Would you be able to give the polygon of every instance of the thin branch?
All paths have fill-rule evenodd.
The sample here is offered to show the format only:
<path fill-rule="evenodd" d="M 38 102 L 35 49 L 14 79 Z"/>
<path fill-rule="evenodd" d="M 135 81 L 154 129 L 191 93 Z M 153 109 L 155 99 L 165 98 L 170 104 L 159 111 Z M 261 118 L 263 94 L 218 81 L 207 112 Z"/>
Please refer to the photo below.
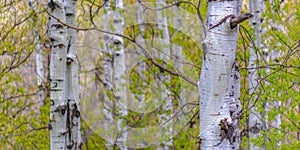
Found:
<path fill-rule="evenodd" d="M 189 1 L 182 1 L 176 2 L 166 6 L 159 8 L 154 8 L 148 7 L 145 5 L 139 0 L 137 1 L 141 4 L 147 9 L 154 11 L 158 11 L 169 8 L 175 5 L 186 4 L 193 6 L 197 11 L 197 15 L 203 28 L 204 34 L 205 37 L 206 35 L 206 29 L 205 24 L 202 17 L 200 10 L 201 2 L 201 0 L 199 0 L 197 5 L 196 5 L 193 3 Z"/>

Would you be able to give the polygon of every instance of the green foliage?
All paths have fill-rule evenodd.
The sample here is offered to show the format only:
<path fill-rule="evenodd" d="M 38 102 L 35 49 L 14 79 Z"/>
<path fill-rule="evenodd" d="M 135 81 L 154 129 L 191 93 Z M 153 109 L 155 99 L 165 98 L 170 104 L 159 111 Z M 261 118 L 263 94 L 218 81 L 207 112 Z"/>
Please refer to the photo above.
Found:
<path fill-rule="evenodd" d="M 250 141 L 254 142 L 256 145 L 270 149 L 297 149 L 297 144 L 300 146 L 296 136 L 299 123 L 299 100 L 299 66 L 300 62 L 296 51 L 299 51 L 299 47 L 296 46 L 299 39 L 299 19 L 291 19 L 299 17 L 296 12 L 299 10 L 299 5 L 295 2 L 289 1 L 284 4 L 280 3 L 283 1 L 273 1 L 272 4 L 265 1 L 266 8 L 263 14 L 264 20 L 262 27 L 263 31 L 262 38 L 263 48 L 266 48 L 271 56 L 269 62 L 260 59 L 256 64 L 261 67 L 256 70 L 261 80 L 258 87 L 253 95 L 247 94 L 248 78 L 247 79 L 248 73 L 246 69 L 241 69 L 240 71 L 242 79 L 241 84 L 241 100 L 245 111 L 255 99 L 258 95 L 258 100 L 256 103 L 257 111 L 267 117 L 268 124 L 266 129 L 262 132 L 263 136 L 255 139 L 250 139 Z M 241 28 L 237 57 L 240 63 L 240 68 L 247 68 L 248 64 L 249 54 L 248 49 L 250 45 L 251 41 L 255 39 L 254 33 L 249 24 L 243 24 L 244 28 Z M 247 130 L 247 115 L 251 112 L 244 112 L 246 116 L 243 119 L 241 123 L 241 129 Z M 249 138 L 245 137 L 243 139 L 242 147 L 247 147 Z M 278 117 L 280 117 L 281 123 L 279 128 L 275 127 L 274 123 L 278 122 Z M 257 49 L 256 53 L 261 59 L 262 55 L 262 49 Z M 291 10 L 295 10 L 295 15 L 291 14 Z M 247 36 L 248 32 L 253 38 L 251 39 Z M 269 140 L 265 141 L 265 136 L 267 136 Z M 280 54 L 275 57 L 276 52 Z"/>
<path fill-rule="evenodd" d="M 38 102 L 36 93 L 41 89 L 35 85 L 36 81 L 36 76 L 31 76 L 35 68 L 32 68 L 34 61 L 33 53 L 35 49 L 33 31 L 39 25 L 37 32 L 40 33 L 41 42 L 44 42 L 45 37 L 46 22 L 47 18 L 45 14 L 38 15 L 43 6 L 37 6 L 35 10 L 29 9 L 26 1 L 15 1 L 11 3 L 0 1 L 1 10 L 0 20 L 1 32 L 0 37 L 2 41 L 0 45 L 0 108 L 0 149 L 49 149 L 49 135 L 48 131 L 49 111 L 49 103 L 45 103 L 45 105 L 40 105 L 44 102 Z"/>
<path fill-rule="evenodd" d="M 240 123 L 240 129 L 247 133 L 249 130 L 247 125 L 250 105 L 258 97 L 256 104 L 257 112 L 267 115 L 268 127 L 261 133 L 269 138 L 265 144 L 265 136 L 250 140 L 246 135 L 242 137 L 243 141 L 240 147 L 245 148 L 249 147 L 249 140 L 259 146 L 265 146 L 269 149 L 298 149 L 300 144 L 296 134 L 299 130 L 299 98 L 299 77 L 300 71 L 299 66 L 300 62 L 299 57 L 300 13 L 299 2 L 293 1 L 285 1 L 277 0 L 272 3 L 265 2 L 266 8 L 263 14 L 264 19 L 262 36 L 263 48 L 267 48 L 269 53 L 280 52 L 279 56 L 267 62 L 262 60 L 257 61 L 260 84 L 253 95 L 249 95 L 248 82 L 248 72 L 249 50 L 255 37 L 254 31 L 248 23 L 242 23 L 240 30 L 236 57 L 239 63 L 241 78 L 241 99 L 243 110 L 243 118 Z M 34 42 L 33 32 L 37 26 L 45 60 L 44 66 L 48 66 L 49 51 L 47 46 L 43 46 L 48 40 L 46 33 L 48 14 L 44 11 L 42 5 L 37 5 L 37 10 L 29 9 L 26 1 L 15 1 L 10 4 L 0 1 L 0 26 L 1 30 L 0 37 L 0 121 L 0 149 L 49 149 L 49 134 L 48 130 L 50 101 L 47 81 L 44 81 L 42 88 L 36 85 Z M 143 113 L 131 112 L 124 116 L 116 116 L 116 120 L 124 119 L 123 125 L 140 128 L 153 126 L 162 123 L 161 114 L 170 115 L 172 110 L 164 110 L 163 102 L 154 102 L 150 100 L 162 98 L 160 91 L 165 87 L 169 87 L 175 110 L 179 108 L 182 89 L 192 91 L 191 85 L 182 78 L 171 74 L 155 65 L 149 58 L 140 57 L 141 62 L 146 63 L 146 70 L 139 72 L 136 65 L 128 71 L 129 85 L 125 85 L 135 100 L 140 96 L 144 94 L 147 104 L 143 109 L 152 111 Z M 201 45 L 183 33 L 172 27 L 168 27 L 170 35 L 170 41 L 173 45 L 164 45 L 158 42 L 149 44 L 147 48 L 153 55 L 158 52 L 152 49 L 154 47 L 174 49 L 174 45 L 181 46 L 183 58 L 187 63 L 183 65 L 183 75 L 196 82 L 199 77 L 202 60 L 202 50 Z M 107 13 L 100 7 L 103 1 L 84 0 L 78 2 L 77 25 L 81 28 L 98 28 L 103 29 L 103 14 Z M 199 127 L 199 117 L 194 117 L 173 139 L 174 149 L 196 149 L 199 145 L 198 141 Z M 78 42 L 82 39 L 84 34 L 97 35 L 88 39 L 85 46 L 97 49 L 96 64 L 100 78 L 103 78 L 102 69 L 103 55 L 113 59 L 114 55 L 101 52 L 105 45 L 102 41 L 104 37 L 102 33 L 91 30 L 91 32 L 82 31 L 78 32 Z M 105 149 L 107 144 L 105 140 L 94 132 L 85 122 L 81 122 L 82 127 L 81 131 L 85 149 Z M 145 32 L 141 33 L 138 25 L 132 25 L 124 30 L 124 34 L 134 40 L 141 34 L 144 39 L 152 39 L 163 36 L 163 32 L 154 24 L 144 24 Z M 91 89 L 99 92 L 88 95 L 87 100 L 98 98 L 96 102 L 102 102 L 105 93 L 111 101 L 115 101 L 114 92 L 109 90 L 105 91 L 102 86 L 97 89 Z M 179 72 L 179 68 L 175 66 L 176 58 L 167 60 L 156 57 L 152 59 L 159 64 L 175 72 Z M 207 0 L 203 0 L 199 9 L 205 23 L 207 11 Z M 183 2 L 180 7 L 193 14 L 197 15 L 196 7 Z M 87 87 L 92 83 L 87 76 L 80 76 L 81 87 Z M 48 95 L 43 102 L 38 102 L 37 93 L 41 89 Z M 170 76 L 170 80 L 162 82 L 163 87 L 158 80 L 159 75 Z M 272 126 L 279 115 L 281 119 L 280 129 Z M 90 73 L 89 69 L 83 68 L 91 64 L 81 64 L 80 72 Z M 124 46 L 129 48 L 133 41 L 124 38 Z M 198 101 L 197 93 L 187 93 L 191 97 Z M 124 5 L 135 4 L 134 0 L 126 0 Z M 258 56 L 262 57 L 262 49 L 255 49 Z M 145 149 L 149 150 L 156 149 L 156 145 Z M 197 6 L 197 0 L 190 1 Z M 85 50 L 81 56 L 88 56 Z M 168 0 L 167 5 L 174 3 Z M 114 26 L 111 20 L 108 25 Z M 156 88 L 149 89 L 150 85 Z M 269 108 L 266 113 L 266 104 Z M 118 13 L 124 13 L 120 9 Z M 96 42 L 100 46 L 94 46 Z M 109 111 L 119 114 L 113 110 Z M 280 108 L 276 105 L 280 103 Z M 156 2 L 151 0 L 147 2 Z"/>

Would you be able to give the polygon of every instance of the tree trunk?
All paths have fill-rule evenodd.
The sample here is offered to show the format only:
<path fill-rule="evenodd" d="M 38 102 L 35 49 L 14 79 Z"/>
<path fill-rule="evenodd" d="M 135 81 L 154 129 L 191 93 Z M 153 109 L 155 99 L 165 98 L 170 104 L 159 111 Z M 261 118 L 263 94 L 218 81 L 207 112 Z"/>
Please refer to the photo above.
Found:
<path fill-rule="evenodd" d="M 208 1 L 208 15 L 207 19 L 208 23 L 208 30 L 203 46 L 204 55 L 199 84 L 200 104 L 200 134 L 199 136 L 202 150 L 216 149 L 220 149 L 224 150 L 229 149 L 239 149 L 239 137 L 238 122 L 241 109 L 239 99 L 239 75 L 236 69 L 237 65 L 235 62 L 235 57 L 238 37 L 236 25 L 248 18 L 251 15 L 245 15 L 234 18 L 228 15 L 239 15 L 241 3 L 239 0 L 228 1 L 224 0 L 219 1 L 213 0 Z M 246 16 L 235 24 L 233 20 Z"/>
<path fill-rule="evenodd" d="M 104 98 L 104 114 L 107 122 L 117 121 L 118 134 L 112 139 L 106 139 L 111 143 L 109 144 L 118 145 L 121 149 L 126 149 L 127 133 L 121 130 L 122 129 L 127 128 L 121 125 L 124 124 L 124 119 L 121 118 L 127 115 L 127 102 L 126 79 L 126 68 L 125 63 L 124 42 L 122 37 L 105 34 L 105 39 L 106 44 L 104 52 L 105 53 L 104 60 L 104 85 L 105 89 Z M 113 31 L 116 33 L 123 34 L 124 26 L 124 20 L 121 13 L 120 13 L 123 9 L 123 0 L 107 0 L 105 6 L 104 6 L 108 15 L 106 16 L 104 24 L 104 29 L 107 31 Z M 113 19 L 111 18 L 112 16 L 108 14 L 111 13 L 111 7 L 117 8 L 115 12 L 113 12 Z M 104 123 L 105 130 L 108 130 L 110 125 L 108 123 Z M 111 21 L 113 21 L 113 26 L 109 26 Z M 109 145 L 106 146 L 109 148 Z"/>
<path fill-rule="evenodd" d="M 51 89 L 50 98 L 50 146 L 51 150 L 66 149 L 66 135 L 67 131 L 66 126 L 66 108 L 67 106 L 65 94 L 65 80 L 66 58 L 67 42 L 66 40 L 67 36 L 67 32 L 66 27 L 59 22 L 55 18 L 50 17 L 50 26 L 49 24 L 50 32 L 51 49 L 50 72 L 50 91 Z M 65 22 L 66 20 L 63 2 L 62 0 L 58 0 L 54 1 L 53 0 L 49 0 L 50 13 L 61 21 Z"/>
<path fill-rule="evenodd" d="M 77 37 L 76 34 L 76 30 L 69 28 L 67 30 L 68 35 L 67 36 L 67 44 L 68 42 L 67 51 L 67 55 L 66 78 L 66 87 L 67 109 L 67 142 L 66 142 L 69 149 L 82 149 L 82 141 L 80 131 L 80 111 L 79 86 L 78 63 L 77 54 L 77 46 L 76 41 Z M 65 0 L 66 21 L 68 25 L 75 26 L 76 26 L 76 0 Z"/>
<path fill-rule="evenodd" d="M 105 89 L 104 96 L 103 104 L 104 106 L 103 113 L 105 122 L 103 123 L 105 127 L 103 127 L 105 131 L 109 131 L 109 126 L 108 122 L 114 118 L 114 106 L 113 97 L 111 96 L 113 92 L 113 65 L 112 52 L 110 46 L 110 45 L 112 41 L 112 35 L 108 34 L 104 34 L 105 45 L 104 52 L 104 65 L 103 63 L 104 69 L 104 80 L 103 78 L 104 86 L 104 91 Z M 111 5 L 109 0 L 105 0 L 104 3 L 104 7 L 106 11 L 106 15 L 104 21 L 104 30 L 109 31 L 110 27 L 109 25 L 110 21 L 110 15 L 107 14 L 111 13 Z M 110 144 L 114 144 L 112 143 L 114 139 L 106 139 L 108 144 L 106 144 L 107 149 L 109 149 Z"/>
<path fill-rule="evenodd" d="M 259 89 L 258 80 L 257 69 L 256 69 L 259 58 L 258 59 L 259 56 L 258 51 L 261 50 L 262 45 L 261 42 L 261 26 L 262 20 L 261 15 L 263 11 L 263 0 L 251 0 L 249 3 L 251 13 L 253 13 L 254 17 L 250 20 L 251 24 L 255 31 L 255 37 L 254 44 L 250 50 L 249 67 L 250 69 L 248 70 L 249 74 L 249 95 L 256 95 L 255 92 Z M 254 139 L 260 136 L 262 136 L 261 130 L 263 129 L 264 125 L 262 116 L 259 112 L 255 111 L 257 110 L 257 106 L 259 97 L 255 96 L 250 96 L 254 98 L 249 100 L 252 102 L 250 103 L 251 111 L 249 117 L 249 128 L 250 130 L 249 135 L 250 139 Z M 257 146 L 256 147 L 255 143 L 251 142 L 250 142 L 250 150 L 255 150 L 261 148 Z"/>
<path fill-rule="evenodd" d="M 40 40 L 39 29 L 37 20 L 38 18 L 36 17 L 32 19 L 32 21 L 34 25 L 34 32 L 33 30 L 35 48 L 36 56 L 36 64 L 37 80 L 37 84 L 39 88 L 38 97 L 38 103 L 45 105 L 45 100 L 44 102 L 45 96 L 45 91 L 43 85 L 44 80 L 45 82 L 45 77 L 43 64 L 43 60 L 42 49 L 40 44 Z M 37 5 L 34 0 L 30 0 L 29 5 L 30 7 L 33 11 L 37 11 L 34 9 L 37 9 L 36 6 Z"/>
<path fill-rule="evenodd" d="M 118 140 L 123 145 L 119 145 L 120 148 L 125 150 L 127 149 L 126 144 L 127 138 L 126 123 L 124 127 L 123 125 L 125 121 L 122 117 L 126 116 L 128 114 L 127 109 L 128 109 L 126 79 L 126 73 L 124 45 L 124 41 L 122 37 L 118 36 L 113 36 L 113 50 L 112 48 L 114 61 L 113 60 L 115 87 L 114 85 L 115 96 L 115 100 L 117 104 L 118 109 L 119 109 L 117 113 L 120 118 L 117 118 L 117 125 L 120 132 L 118 136 Z M 123 7 L 123 0 L 114 0 L 114 3 L 116 10 L 114 13 L 114 18 L 113 23 L 115 31 L 115 33 L 121 34 L 121 35 L 125 33 L 123 32 L 124 28 L 124 20 L 122 16 Z M 122 130 L 125 129 L 124 131 Z"/>

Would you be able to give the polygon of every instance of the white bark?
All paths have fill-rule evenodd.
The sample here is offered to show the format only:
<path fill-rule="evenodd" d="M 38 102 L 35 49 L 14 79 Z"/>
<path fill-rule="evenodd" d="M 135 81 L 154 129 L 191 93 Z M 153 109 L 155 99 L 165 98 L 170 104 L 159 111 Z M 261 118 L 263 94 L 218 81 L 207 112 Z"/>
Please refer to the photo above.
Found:
<path fill-rule="evenodd" d="M 44 105 L 45 104 L 44 101 L 45 95 L 43 87 L 43 83 L 45 80 L 44 69 L 43 64 L 43 60 L 42 49 L 40 45 L 40 40 L 38 26 L 37 17 L 32 19 L 34 26 L 35 24 L 33 33 L 34 35 L 34 40 L 36 56 L 36 66 L 37 80 L 37 84 L 40 91 L 38 93 L 38 102 Z M 38 9 L 36 7 L 36 3 L 34 0 L 30 0 L 29 5 L 32 10 L 33 8 L 33 11 L 37 11 L 34 9 Z"/>
<path fill-rule="evenodd" d="M 233 107 L 233 104 L 239 104 L 239 81 L 238 79 L 233 79 L 232 75 L 234 72 L 238 75 L 234 69 L 235 56 L 237 44 L 237 28 L 231 29 L 229 19 L 214 28 L 208 30 L 203 46 L 204 55 L 200 78 L 199 84 L 200 102 L 200 135 L 201 149 L 204 150 L 215 149 L 213 150 L 239 149 L 239 143 L 234 141 L 233 139 L 238 140 L 237 133 L 238 133 L 237 124 L 238 126 L 237 116 L 240 109 L 239 107 Z M 235 15 L 239 14 L 240 8 L 240 1 L 236 0 L 234 1 L 214 1 L 208 2 L 208 15 L 207 19 L 209 27 L 213 26 L 226 16 L 231 14 Z M 227 122 L 234 130 L 228 139 L 227 138 L 223 139 L 220 135 L 222 131 L 219 124 L 220 124 L 222 120 Z M 235 88 L 231 86 L 235 84 Z"/>
<path fill-rule="evenodd" d="M 159 116 L 161 118 L 162 124 L 166 124 L 166 125 L 170 124 L 173 120 L 171 118 L 171 121 L 166 113 L 166 111 L 171 111 L 173 114 L 173 104 L 170 91 L 170 87 L 165 83 L 170 83 L 170 75 L 165 75 L 165 71 L 161 71 L 160 74 L 160 85 L 164 87 L 162 92 L 161 93 L 161 97 L 160 101 L 163 101 L 162 106 L 163 111 L 164 109 L 164 113 Z M 160 40 L 161 43 L 163 48 L 159 53 L 159 58 L 164 61 L 165 65 L 168 63 L 171 52 L 170 51 L 170 37 L 168 27 L 168 23 L 167 18 L 161 11 L 157 11 L 158 30 L 163 32 L 161 34 L 162 40 Z M 162 144 L 164 145 L 157 148 L 163 150 L 167 150 L 172 148 L 173 146 L 173 141 L 171 138 L 170 140 Z M 156 2 L 157 8 L 161 8 L 161 7 L 166 5 L 166 4 L 165 0 L 157 0 Z M 172 128 L 168 127 L 167 126 L 167 130 L 165 134 L 170 135 L 173 133 Z"/>
<path fill-rule="evenodd" d="M 50 149 L 53 150 L 66 149 L 66 108 L 65 85 L 65 78 L 66 58 L 67 40 L 66 42 L 67 35 L 67 31 L 65 26 L 64 26 L 54 18 L 51 18 L 49 27 L 50 29 L 51 51 L 50 68 Z M 50 13 L 61 21 L 65 22 L 66 20 L 63 2 L 62 0 L 49 0 L 49 7 Z"/>
<path fill-rule="evenodd" d="M 115 95 L 115 99 L 117 104 L 119 116 L 123 117 L 127 115 L 127 100 L 126 79 L 126 73 L 125 58 L 124 45 L 124 41 L 122 37 L 118 36 L 113 36 L 113 49 L 112 49 L 114 57 L 113 67 L 114 71 L 115 87 L 114 86 Z M 115 3 L 116 10 L 114 13 L 114 20 L 113 20 L 115 32 L 119 34 L 123 34 L 124 26 L 124 20 L 121 13 L 119 13 L 123 11 L 123 0 L 114 0 L 114 5 Z M 119 129 L 120 133 L 118 142 L 119 141 L 123 144 L 118 146 L 125 150 L 127 149 L 126 145 L 127 137 L 127 131 L 122 131 L 121 129 L 125 129 L 126 130 L 126 126 L 122 126 L 122 124 L 124 124 L 125 119 L 118 119 L 117 125 Z"/>
<path fill-rule="evenodd" d="M 127 128 L 121 125 L 124 124 L 124 119 L 116 118 L 116 114 L 121 117 L 126 116 L 127 114 L 127 102 L 126 79 L 126 68 L 125 63 L 124 42 L 122 37 L 105 34 L 105 38 L 106 42 L 104 53 L 105 53 L 104 60 L 104 84 L 105 88 L 104 99 L 104 114 L 107 121 L 104 126 L 105 130 L 109 132 L 110 125 L 107 123 L 113 120 L 117 121 L 118 134 L 116 138 L 112 139 L 107 139 L 110 144 L 114 144 L 118 145 L 122 149 L 127 149 L 126 145 L 127 137 L 127 132 L 120 129 L 125 129 Z M 124 20 L 121 13 L 123 9 L 123 0 L 107 0 L 105 6 L 106 11 L 107 13 L 104 24 L 104 29 L 107 31 L 113 31 L 116 33 L 123 34 Z M 108 14 L 112 13 L 111 8 L 112 3 L 116 9 L 113 13 L 113 17 Z M 111 21 L 113 21 L 113 26 L 109 26 Z M 106 147 L 109 148 L 109 145 Z"/>
<path fill-rule="evenodd" d="M 44 104 L 42 105 L 46 104 L 44 102 L 45 95 L 43 86 L 43 82 L 45 81 L 44 69 L 43 65 L 43 61 L 42 48 L 41 48 L 39 43 L 40 41 L 38 31 L 36 31 L 38 30 L 34 31 L 35 35 L 34 34 L 35 38 L 36 49 L 35 47 L 36 55 L 36 64 L 37 80 L 37 84 L 39 88 L 40 91 L 38 93 L 38 99 L 39 103 Z"/>
<path fill-rule="evenodd" d="M 249 67 L 250 69 L 248 70 L 249 74 L 249 94 L 253 99 L 249 101 L 251 101 L 250 106 L 252 106 L 251 111 L 249 115 L 249 130 L 250 128 L 249 137 L 252 138 L 256 138 L 260 136 L 262 136 L 261 131 L 265 125 L 264 124 L 262 120 L 262 115 L 258 112 L 256 111 L 257 107 L 252 105 L 254 105 L 254 104 L 258 97 L 257 96 L 251 96 L 254 95 L 255 95 L 255 91 L 258 90 L 258 81 L 257 68 L 256 70 L 258 59 L 259 61 L 259 56 L 257 51 L 261 50 L 262 45 L 261 40 L 261 22 L 262 24 L 261 18 L 262 20 L 261 15 L 263 11 L 264 3 L 263 5 L 263 0 L 250 0 L 249 4 L 251 13 L 255 16 L 250 20 L 251 24 L 255 31 L 255 36 L 254 45 L 250 50 Z M 262 148 L 255 145 L 255 143 L 251 142 L 250 145 L 250 150 L 262 149 Z"/>
<path fill-rule="evenodd" d="M 68 34 L 67 39 L 68 46 L 67 44 L 67 55 L 66 78 L 66 86 L 67 110 L 67 142 L 66 142 L 68 149 L 82 149 L 82 141 L 80 131 L 80 104 L 79 93 L 78 68 L 77 49 L 76 38 L 77 40 L 76 31 L 76 30 L 69 28 L 67 30 Z M 68 25 L 75 26 L 76 26 L 76 0 L 65 0 L 66 21 Z"/>
<path fill-rule="evenodd" d="M 227 96 L 225 96 L 231 99 L 231 100 L 229 103 L 229 108 L 230 114 L 232 118 L 236 118 L 233 120 L 234 132 L 234 136 L 233 147 L 236 149 L 238 149 L 241 142 L 240 136 L 239 123 L 242 111 L 242 109 L 240 101 L 240 74 L 238 68 L 238 63 L 239 62 L 235 61 L 230 79 L 230 89 L 228 93 L 227 91 Z"/>
<path fill-rule="evenodd" d="M 104 54 L 104 81 L 105 91 L 104 96 L 105 102 L 108 101 L 110 101 L 110 97 L 108 96 L 107 92 L 112 92 L 113 87 L 112 84 L 112 76 L 113 72 L 112 71 L 112 55 L 109 44 L 111 44 L 108 42 L 111 42 L 111 35 L 109 34 L 104 34 L 105 43 Z M 109 31 L 109 15 L 107 15 L 104 21 L 104 29 L 108 31 Z M 110 3 L 108 0 L 104 2 L 106 3 L 104 6 L 105 9 L 107 14 L 109 14 L 111 9 L 110 7 Z M 108 110 L 109 106 L 107 106 L 107 108 L 105 104 L 105 109 L 106 107 Z M 105 111 L 103 112 L 107 112 L 107 111 L 106 108 Z"/>
<path fill-rule="evenodd" d="M 104 69 L 104 80 L 103 78 L 105 92 L 104 93 L 104 100 L 103 102 L 104 108 L 103 110 L 105 123 L 104 121 L 104 128 L 105 132 L 110 130 L 110 126 L 108 122 L 110 122 L 114 119 L 114 115 L 115 111 L 114 108 L 115 106 L 113 96 L 113 61 L 112 56 L 113 54 L 111 49 L 110 46 L 112 43 L 112 35 L 108 34 L 104 34 L 105 45 L 104 52 L 104 65 L 103 63 Z M 111 5 L 109 0 L 107 0 L 103 2 L 105 3 L 104 7 L 106 11 L 106 15 L 104 21 L 104 30 L 109 31 L 111 27 L 109 25 L 111 18 L 109 14 L 111 13 Z M 106 144 L 106 148 L 109 149 L 110 145 L 113 144 L 114 139 L 108 139 L 107 137 L 106 141 L 107 139 L 108 144 Z"/>

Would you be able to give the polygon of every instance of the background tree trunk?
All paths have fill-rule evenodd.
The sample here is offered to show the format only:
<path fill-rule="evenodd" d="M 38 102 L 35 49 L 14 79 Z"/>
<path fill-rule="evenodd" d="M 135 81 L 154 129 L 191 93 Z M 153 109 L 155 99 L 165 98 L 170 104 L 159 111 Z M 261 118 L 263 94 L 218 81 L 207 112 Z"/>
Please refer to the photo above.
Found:
<path fill-rule="evenodd" d="M 34 16 L 36 17 L 32 19 L 32 21 L 34 25 L 34 32 L 33 30 L 35 48 L 36 56 L 36 64 L 37 80 L 37 84 L 39 88 L 38 97 L 38 103 L 42 104 L 40 106 L 46 105 L 45 104 L 45 91 L 44 87 L 43 82 L 45 82 L 45 77 L 43 63 L 43 58 L 42 49 L 40 44 L 39 25 L 37 21 L 38 17 L 39 16 Z M 38 6 L 34 0 L 30 0 L 29 5 L 30 8 L 34 11 L 36 11 L 37 8 L 36 7 Z"/>
<path fill-rule="evenodd" d="M 113 85 L 113 53 L 111 48 L 111 44 L 113 44 L 112 35 L 108 34 L 104 34 L 105 45 L 104 52 L 104 65 L 103 63 L 104 69 L 104 80 L 103 78 L 105 92 L 104 93 L 104 99 L 103 103 L 104 107 L 103 111 L 105 120 L 104 118 L 104 130 L 106 131 L 110 131 L 110 126 L 107 122 L 111 121 L 109 120 L 114 120 L 115 116 L 115 105 Z M 104 19 L 104 30 L 109 31 L 111 31 L 111 27 L 109 26 L 111 21 L 111 14 L 110 16 L 111 10 L 111 1 L 109 0 L 105 0 L 104 3 L 104 7 L 106 11 L 106 15 Z M 109 149 L 112 144 L 114 144 L 115 139 L 106 139 L 107 145 L 106 143 L 106 148 Z"/>
<path fill-rule="evenodd" d="M 113 59 L 114 79 L 115 83 L 114 86 L 115 96 L 115 100 L 117 104 L 118 110 L 118 115 L 121 118 L 117 118 L 117 125 L 120 131 L 118 139 L 121 143 L 120 148 L 125 150 L 127 149 L 126 145 L 127 137 L 126 125 L 125 121 L 123 117 L 127 115 L 128 114 L 127 109 L 128 109 L 127 94 L 127 88 L 126 83 L 127 85 L 126 79 L 127 81 L 126 73 L 124 45 L 124 41 L 122 37 L 118 36 L 113 36 L 113 50 L 112 48 L 113 55 L 114 61 Z M 124 20 L 122 16 L 123 6 L 123 0 L 114 0 L 114 3 L 116 10 L 114 13 L 114 20 L 113 20 L 115 32 L 116 33 L 123 35 L 124 33 Z"/>
<path fill-rule="evenodd" d="M 104 112 L 107 120 L 113 120 L 117 121 L 118 135 L 113 139 L 109 139 L 108 142 L 115 142 L 110 144 L 117 145 L 123 149 L 127 149 L 125 145 L 127 140 L 127 132 L 120 129 L 127 128 L 123 126 L 125 120 L 122 118 L 127 115 L 127 106 L 126 75 L 125 57 L 124 46 L 124 41 L 122 37 L 108 34 L 104 34 L 105 38 L 106 44 L 104 52 L 104 85 L 105 89 L 104 98 Z M 107 15 L 105 19 L 104 26 L 105 31 L 113 31 L 122 35 L 124 26 L 124 20 L 122 16 L 123 6 L 123 0 L 107 0 L 104 6 L 106 10 Z M 118 9 L 113 14 L 114 16 L 110 15 L 112 7 Z M 109 126 L 107 123 L 104 123 L 106 127 L 104 127 L 108 132 Z M 111 21 L 113 22 L 113 26 L 109 26 Z M 107 149 L 109 146 L 107 144 Z"/>
<path fill-rule="evenodd" d="M 264 8 L 263 0 L 249 0 L 250 12 L 255 15 L 254 16 L 250 21 L 253 28 L 255 32 L 255 39 L 251 49 L 250 47 L 249 69 L 250 68 L 248 71 L 249 73 L 249 95 L 251 95 L 252 99 L 250 99 L 250 107 L 252 107 L 249 116 L 249 137 L 253 139 L 257 138 L 262 135 L 261 130 L 266 126 L 262 115 L 258 112 L 257 111 L 257 106 L 255 105 L 258 105 L 260 101 L 258 96 L 254 96 L 258 90 L 259 88 L 259 83 L 257 72 L 258 72 L 257 67 L 259 66 L 257 66 L 259 59 L 259 51 L 260 51 L 262 47 L 261 38 L 261 28 L 262 20 L 261 15 L 263 12 L 263 6 Z M 250 142 L 250 150 L 255 150 L 261 148 L 261 147 L 256 146 L 256 144 L 252 142 Z"/>

